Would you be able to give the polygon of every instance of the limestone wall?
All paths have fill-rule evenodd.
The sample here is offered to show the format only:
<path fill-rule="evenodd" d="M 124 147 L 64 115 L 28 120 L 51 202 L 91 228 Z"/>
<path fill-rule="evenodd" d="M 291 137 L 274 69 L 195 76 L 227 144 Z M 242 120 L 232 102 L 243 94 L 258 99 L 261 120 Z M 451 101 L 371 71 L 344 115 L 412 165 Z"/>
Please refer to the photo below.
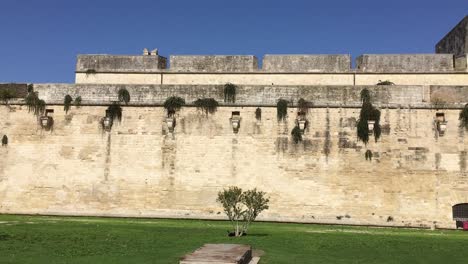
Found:
<path fill-rule="evenodd" d="M 443 138 L 437 136 L 433 121 L 436 110 L 425 109 L 382 109 L 382 124 L 385 128 L 380 141 L 376 143 L 372 141 L 366 146 L 356 140 L 355 126 L 359 113 L 359 108 L 312 108 L 307 116 L 311 126 L 305 133 L 304 141 L 296 145 L 291 141 L 290 132 L 294 125 L 296 109 L 289 109 L 289 116 L 286 123 L 276 121 L 276 107 L 262 107 L 262 121 L 255 120 L 255 107 L 220 107 L 216 113 L 207 117 L 192 107 L 184 107 L 177 116 L 177 124 L 174 134 L 168 133 L 164 121 L 164 110 L 159 107 L 124 107 L 122 123 L 115 125 L 110 133 L 100 130 L 99 121 L 105 112 L 106 106 L 84 106 L 78 109 L 74 107 L 66 116 L 62 106 L 54 106 L 54 131 L 48 132 L 40 129 L 35 118 L 24 106 L 14 105 L 8 107 L 0 105 L 0 135 L 8 134 L 9 146 L 0 148 L 0 213 L 7 213 L 203 218 L 217 219 L 224 218 L 222 210 L 215 201 L 217 192 L 227 186 L 235 185 L 245 188 L 257 187 L 269 193 L 271 200 L 270 209 L 260 216 L 262 220 L 382 225 L 455 227 L 451 217 L 451 205 L 468 201 L 467 146 L 466 132 L 458 128 L 458 110 L 444 110 L 449 125 Z M 229 120 L 232 111 L 240 111 L 242 120 L 239 133 L 234 135 Z M 364 154 L 367 149 L 373 152 L 373 161 L 366 161 Z"/>

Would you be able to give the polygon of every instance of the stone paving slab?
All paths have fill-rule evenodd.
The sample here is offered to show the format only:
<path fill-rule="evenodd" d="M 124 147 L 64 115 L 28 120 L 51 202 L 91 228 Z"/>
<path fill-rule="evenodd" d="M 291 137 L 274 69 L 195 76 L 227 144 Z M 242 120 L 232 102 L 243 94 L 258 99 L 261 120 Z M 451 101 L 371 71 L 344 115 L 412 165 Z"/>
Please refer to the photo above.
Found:
<path fill-rule="evenodd" d="M 211 264 L 215 263 L 220 264 L 247 264 L 251 262 L 252 258 L 252 251 L 251 246 L 247 245 L 233 244 L 205 244 L 200 248 L 191 253 L 186 255 L 182 257 L 179 263 L 182 264 Z"/>

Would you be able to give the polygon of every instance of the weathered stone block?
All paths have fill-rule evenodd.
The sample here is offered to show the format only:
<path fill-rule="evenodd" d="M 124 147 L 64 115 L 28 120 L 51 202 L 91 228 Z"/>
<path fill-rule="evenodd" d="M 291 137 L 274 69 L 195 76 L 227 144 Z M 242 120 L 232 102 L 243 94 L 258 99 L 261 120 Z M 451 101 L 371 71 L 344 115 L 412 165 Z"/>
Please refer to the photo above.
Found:
<path fill-rule="evenodd" d="M 133 55 L 129 56 L 121 55 L 78 55 L 76 69 L 77 72 L 87 72 L 91 74 L 98 72 L 152 72 L 161 70 L 166 68 L 166 58 L 158 55 L 152 56 L 147 55 L 141 56 L 137 56 Z"/>
<path fill-rule="evenodd" d="M 455 69 L 458 71 L 468 71 L 468 54 L 464 54 L 460 56 L 455 58 L 454 65 L 455 63 Z"/>
<path fill-rule="evenodd" d="M 256 56 L 246 55 L 175 55 L 170 57 L 170 68 L 172 71 L 189 72 L 252 72 L 258 70 L 258 62 Z"/>
<path fill-rule="evenodd" d="M 349 72 L 351 67 L 351 59 L 350 55 L 265 55 L 263 61 L 263 70 L 270 72 Z"/>
<path fill-rule="evenodd" d="M 414 72 L 444 72 L 453 71 L 454 69 L 453 55 L 449 54 L 365 54 L 358 57 L 356 61 L 357 70 L 363 72 L 392 73 L 405 72 L 409 73 Z"/>

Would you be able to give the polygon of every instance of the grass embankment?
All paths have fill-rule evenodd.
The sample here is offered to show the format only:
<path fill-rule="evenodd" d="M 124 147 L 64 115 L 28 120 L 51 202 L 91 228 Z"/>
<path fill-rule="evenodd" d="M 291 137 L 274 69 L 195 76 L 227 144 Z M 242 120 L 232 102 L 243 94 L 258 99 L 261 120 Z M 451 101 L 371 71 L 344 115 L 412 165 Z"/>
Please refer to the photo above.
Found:
<path fill-rule="evenodd" d="M 178 258 L 206 243 L 237 243 L 250 244 L 254 248 L 265 252 L 260 263 L 468 263 L 468 232 L 439 230 L 435 231 L 410 229 L 374 228 L 341 226 L 265 223 L 254 223 L 248 236 L 240 238 L 230 238 L 225 235 L 230 226 L 228 222 L 203 221 L 191 220 L 142 219 L 50 217 L 0 215 L 0 263 L 178 263 Z"/>

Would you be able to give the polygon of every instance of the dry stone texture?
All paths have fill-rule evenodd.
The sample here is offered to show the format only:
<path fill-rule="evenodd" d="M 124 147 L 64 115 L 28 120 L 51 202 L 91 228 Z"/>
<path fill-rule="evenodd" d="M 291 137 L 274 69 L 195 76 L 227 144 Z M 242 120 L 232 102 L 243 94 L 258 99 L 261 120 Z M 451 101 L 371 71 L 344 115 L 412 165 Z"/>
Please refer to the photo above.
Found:
<path fill-rule="evenodd" d="M 255 120 L 255 107 L 221 107 L 214 115 L 206 116 L 192 107 L 184 107 L 177 116 L 177 124 L 174 134 L 168 133 L 164 123 L 164 109 L 159 107 L 124 107 L 122 123 L 115 125 L 110 133 L 103 132 L 98 124 L 106 109 L 102 106 L 73 107 L 66 116 L 61 105 L 53 107 L 55 124 L 51 132 L 40 130 L 36 119 L 24 106 L 14 105 L 10 107 L 0 106 L 0 134 L 9 135 L 9 146 L 0 148 L 0 213 L 163 217 L 223 219 L 222 209 L 215 201 L 217 192 L 226 187 L 236 185 L 246 189 L 256 187 L 267 192 L 271 198 L 271 208 L 260 216 L 261 220 L 378 225 L 455 227 L 450 214 L 452 205 L 468 201 L 467 146 L 466 132 L 458 128 L 458 110 L 444 110 L 449 125 L 445 136 L 438 138 L 434 125 L 435 110 L 395 109 L 382 109 L 382 124 L 385 128 L 381 140 L 376 143 L 372 141 L 366 146 L 357 140 L 355 127 L 359 112 L 359 108 L 313 108 L 308 115 L 310 126 L 305 133 L 304 141 L 296 145 L 292 142 L 290 134 L 296 114 L 296 109 L 289 109 L 287 122 L 276 121 L 276 107 L 262 107 L 262 121 Z M 240 111 L 242 119 L 239 133 L 234 135 L 229 120 L 232 111 Z M 373 152 L 373 161 L 366 161 L 364 154 L 367 149 Z"/>

